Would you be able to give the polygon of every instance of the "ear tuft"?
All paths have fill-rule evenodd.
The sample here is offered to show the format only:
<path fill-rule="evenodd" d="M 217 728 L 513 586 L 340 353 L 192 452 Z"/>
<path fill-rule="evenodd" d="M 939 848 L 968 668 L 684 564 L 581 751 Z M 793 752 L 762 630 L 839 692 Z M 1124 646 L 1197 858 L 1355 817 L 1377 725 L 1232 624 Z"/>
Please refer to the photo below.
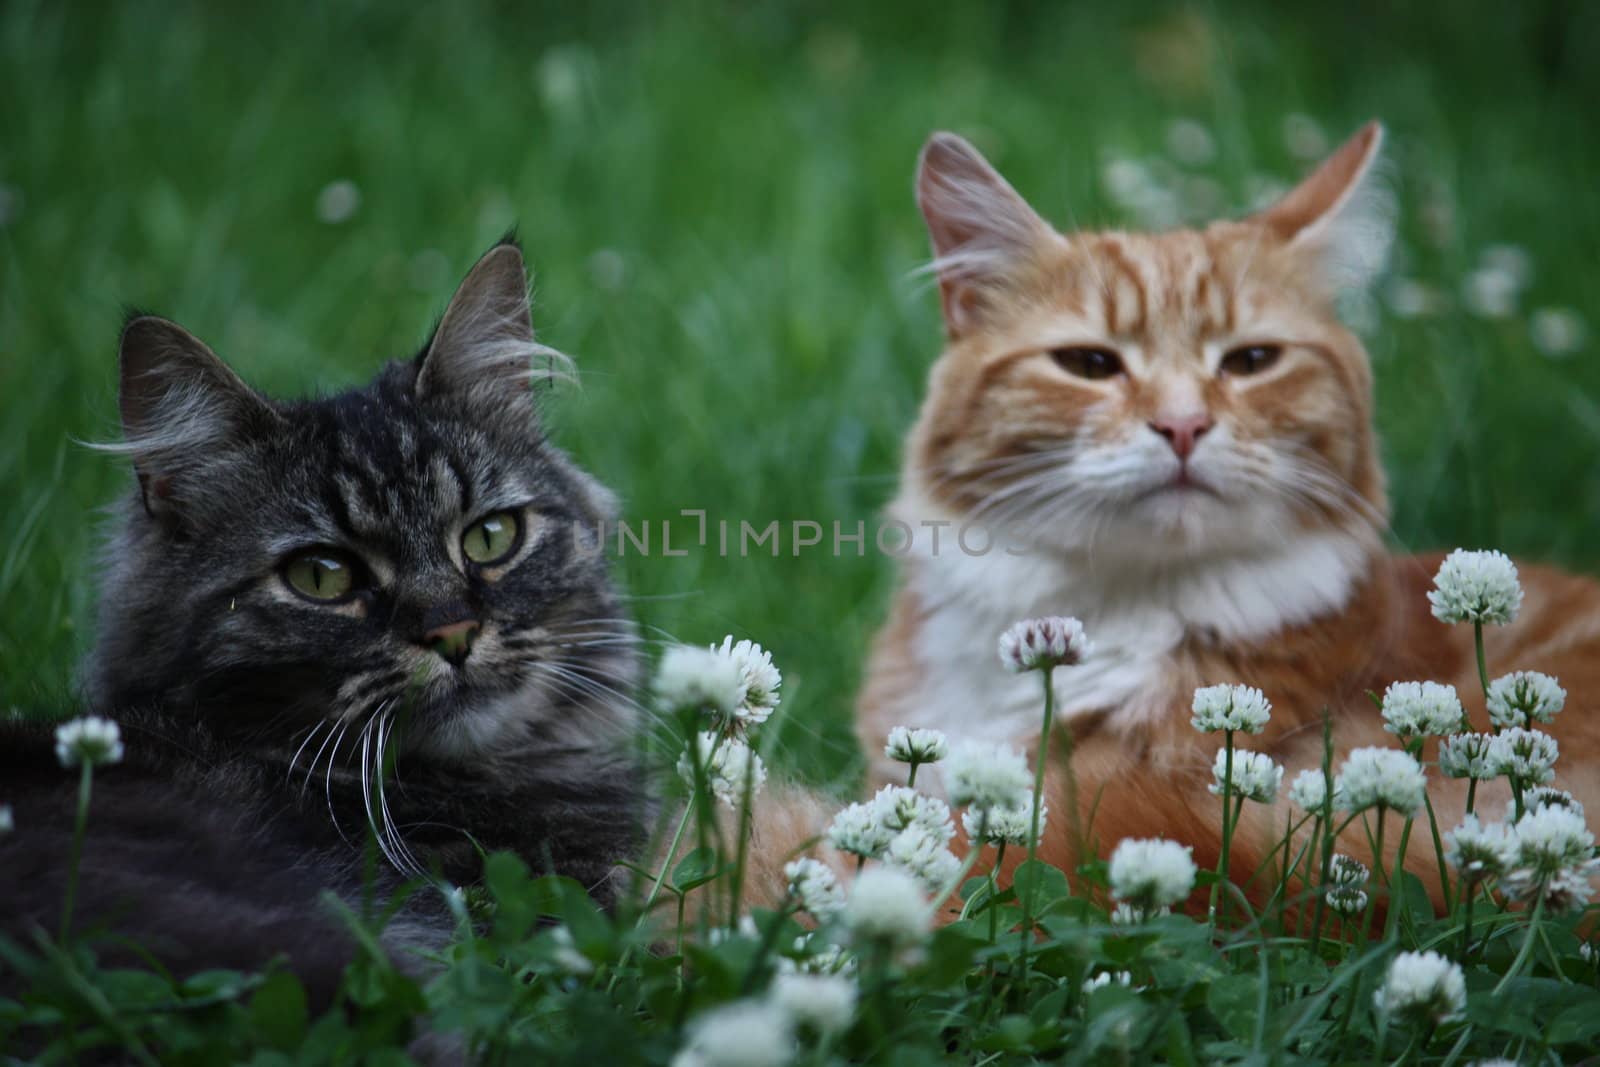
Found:
<path fill-rule="evenodd" d="M 1309 249 L 1318 259 L 1326 281 L 1335 289 L 1364 288 L 1370 285 L 1386 264 L 1395 229 L 1396 201 L 1380 162 L 1385 129 L 1375 120 L 1363 127 L 1288 194 L 1254 218 L 1291 246 Z"/>
<path fill-rule="evenodd" d="M 973 326 L 983 290 L 1003 283 L 1009 274 L 1033 256 L 1041 242 L 1056 236 L 1050 227 L 968 141 L 950 132 L 935 132 L 923 147 L 918 164 L 916 195 L 932 241 L 935 258 L 930 268 L 938 273 L 947 331 L 957 338 Z"/>
<path fill-rule="evenodd" d="M 570 377 L 570 359 L 535 341 L 524 260 L 514 233 L 510 233 L 480 258 L 458 288 L 421 357 L 416 387 L 419 397 L 455 394 L 497 407 L 530 408 L 529 382 L 535 379 Z"/>

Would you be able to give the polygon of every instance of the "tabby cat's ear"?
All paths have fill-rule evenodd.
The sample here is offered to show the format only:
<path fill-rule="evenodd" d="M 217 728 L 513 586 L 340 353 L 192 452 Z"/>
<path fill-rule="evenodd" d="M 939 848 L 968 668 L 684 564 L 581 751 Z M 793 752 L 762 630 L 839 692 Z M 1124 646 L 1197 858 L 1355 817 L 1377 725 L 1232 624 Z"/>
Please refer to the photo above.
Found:
<path fill-rule="evenodd" d="M 975 326 L 987 292 L 1003 286 L 1010 275 L 1029 262 L 1043 244 L 1060 239 L 1053 230 L 969 142 L 952 133 L 938 132 L 931 136 L 920 154 L 916 184 L 917 200 L 932 240 L 946 329 L 951 338 L 959 338 Z"/>
<path fill-rule="evenodd" d="M 1317 257 L 1327 282 L 1335 288 L 1367 287 L 1383 269 L 1394 234 L 1396 206 L 1392 190 L 1383 182 L 1378 163 L 1385 130 L 1376 120 L 1366 124 L 1301 183 L 1254 218 L 1292 246 L 1305 248 Z"/>
<path fill-rule="evenodd" d="M 138 476 L 146 509 L 157 518 L 169 515 L 177 506 L 181 481 L 227 447 L 269 427 L 280 418 L 270 405 L 239 378 L 208 346 L 174 322 L 154 316 L 138 316 L 126 323 L 120 341 L 120 410 L 125 442 L 106 449 L 130 455 Z"/>
<path fill-rule="evenodd" d="M 416 386 L 419 397 L 453 394 L 492 408 L 509 409 L 525 415 L 531 408 L 530 380 L 547 375 L 535 362 L 563 359 L 534 339 L 523 254 L 514 242 L 507 240 L 488 251 L 473 267 L 455 293 L 421 359 Z"/>

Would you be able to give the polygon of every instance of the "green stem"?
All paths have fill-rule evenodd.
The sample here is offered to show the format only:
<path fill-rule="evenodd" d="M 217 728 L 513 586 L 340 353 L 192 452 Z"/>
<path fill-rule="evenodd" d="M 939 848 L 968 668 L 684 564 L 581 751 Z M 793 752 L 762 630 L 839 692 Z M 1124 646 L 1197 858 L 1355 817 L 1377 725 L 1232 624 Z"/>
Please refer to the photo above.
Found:
<path fill-rule="evenodd" d="M 1447 915 L 1453 911 L 1453 899 L 1443 845 L 1434 809 L 1431 804 L 1431 800 L 1425 792 L 1424 801 L 1427 813 L 1444 903 L 1444 910 Z"/>
<path fill-rule="evenodd" d="M 1363 914 L 1359 937 L 1361 946 L 1364 948 L 1370 932 L 1370 920 L 1377 901 L 1379 885 L 1384 881 L 1383 848 L 1383 841 L 1386 811 L 1386 807 L 1381 804 L 1377 806 L 1377 824 L 1374 836 L 1374 870 L 1368 902 Z"/>
<path fill-rule="evenodd" d="M 1518 975 L 1531 953 L 1544 909 L 1544 895 L 1542 886 L 1530 919 L 1529 926 L 1521 950 L 1506 973 L 1495 987 L 1491 995 L 1498 997 L 1512 978 Z"/>
<path fill-rule="evenodd" d="M 1469 957 L 1471 949 L 1471 932 L 1473 920 L 1473 908 L 1476 896 L 1476 884 L 1464 881 L 1462 891 L 1464 914 L 1462 932 L 1461 963 L 1465 964 Z"/>
<path fill-rule="evenodd" d="M 915 761 L 911 761 L 909 765 L 908 780 L 908 788 L 914 788 L 918 769 L 919 769 L 919 763 Z"/>
<path fill-rule="evenodd" d="M 1229 801 L 1231 797 L 1234 748 L 1233 730 L 1225 730 L 1225 769 L 1221 796 L 1223 813 L 1221 849 L 1217 869 L 1217 882 L 1213 884 L 1208 907 L 1208 916 L 1214 928 L 1220 917 L 1220 906 L 1219 899 L 1221 886 L 1228 882 L 1232 832 Z"/>
<path fill-rule="evenodd" d="M 60 929 L 59 941 L 64 947 L 67 943 L 74 909 L 81 857 L 85 836 L 92 787 L 93 763 L 87 759 L 81 761 L 81 769 L 73 835 Z"/>
<path fill-rule="evenodd" d="M 1399 911 L 1393 890 L 1394 874 L 1403 874 L 1405 857 L 1414 817 L 1408 816 L 1403 824 L 1395 860 L 1390 869 L 1389 890 L 1387 897 L 1387 912 L 1384 939 L 1389 940 L 1394 936 Z"/>
<path fill-rule="evenodd" d="M 1479 621 L 1474 621 L 1474 632 L 1476 660 L 1480 683 L 1486 703 L 1488 698 L 1489 685 L 1483 636 L 1483 623 Z"/>
<path fill-rule="evenodd" d="M 1006 842 L 1002 841 L 997 844 L 997 853 L 995 861 L 990 871 L 989 884 L 989 899 L 987 903 L 989 914 L 989 941 L 992 945 L 996 941 L 998 934 L 998 873 L 1002 864 L 1006 846 Z"/>
<path fill-rule="evenodd" d="M 1475 776 L 1469 779 L 1469 786 L 1466 801 L 1465 814 L 1470 815 L 1474 813 L 1475 800 L 1475 796 L 1478 780 Z"/>
<path fill-rule="evenodd" d="M 1025 988 L 1028 973 L 1029 953 L 1033 936 L 1033 910 L 1039 881 L 1035 871 L 1046 763 L 1050 749 L 1054 707 L 1053 686 L 1051 682 L 1052 666 L 1040 670 L 1044 693 L 1042 724 L 1036 763 L 1027 859 L 1030 880 L 1022 901 L 1022 925 L 1019 970 Z M 1070 832 L 1074 851 L 1074 865 L 1078 860 L 1077 850 L 1081 847 L 1071 766 L 1071 755 L 1069 746 L 1066 764 Z"/>

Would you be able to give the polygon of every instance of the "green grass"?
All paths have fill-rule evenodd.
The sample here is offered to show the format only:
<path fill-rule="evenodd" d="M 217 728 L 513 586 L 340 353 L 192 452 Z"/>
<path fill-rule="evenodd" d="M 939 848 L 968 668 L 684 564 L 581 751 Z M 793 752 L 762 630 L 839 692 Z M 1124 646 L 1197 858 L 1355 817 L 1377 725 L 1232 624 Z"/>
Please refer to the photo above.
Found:
<path fill-rule="evenodd" d="M 559 438 L 625 498 L 628 516 L 657 523 L 691 507 L 734 520 L 869 521 L 893 489 L 900 445 L 940 342 L 935 295 L 911 273 L 927 253 L 909 187 L 915 151 L 932 128 L 972 134 L 1045 214 L 1063 225 L 1119 222 L 1098 178 L 1106 154 L 1156 155 L 1169 119 L 1192 116 L 1215 132 L 1221 160 L 1208 170 L 1239 203 L 1248 174 L 1296 175 L 1279 132 L 1285 112 L 1307 111 L 1337 137 L 1376 114 L 1392 124 L 1407 272 L 1455 292 L 1485 244 L 1510 241 L 1530 251 L 1536 271 L 1521 304 L 1592 307 L 1600 229 L 1593 101 L 1600 97 L 1600 11 L 1588 4 L 1529 4 L 1326 5 L 1290 16 L 1287 5 L 974 6 L 950 13 L 901 2 L 831 16 L 818 7 L 434 4 L 393 15 L 388 5 L 274 5 L 269 15 L 210 5 L 13 4 L 0 11 L 0 180 L 11 198 L 0 246 L 0 707 L 58 708 L 91 633 L 98 509 L 126 486 L 127 472 L 76 442 L 115 437 L 115 334 L 126 303 L 180 319 L 262 387 L 280 393 L 344 387 L 415 347 L 473 257 L 516 224 L 536 270 L 536 319 L 544 339 L 576 356 L 585 386 L 558 399 Z M 1529 345 L 1526 315 L 1495 322 L 1453 313 L 1429 320 L 1381 319 L 1372 340 L 1400 543 L 1490 545 L 1593 569 L 1600 518 L 1600 368 L 1595 348 L 1553 361 Z M 626 558 L 621 565 L 644 623 L 689 641 L 750 635 L 774 650 L 786 676 L 785 762 L 812 777 L 846 786 L 860 763 L 847 725 L 861 658 L 893 580 L 890 560 L 812 551 L 795 558 Z M 318 191 L 340 179 L 356 183 L 360 208 L 340 225 L 318 221 Z M 1455 223 L 1441 243 L 1424 239 L 1422 206 L 1448 204 Z"/>

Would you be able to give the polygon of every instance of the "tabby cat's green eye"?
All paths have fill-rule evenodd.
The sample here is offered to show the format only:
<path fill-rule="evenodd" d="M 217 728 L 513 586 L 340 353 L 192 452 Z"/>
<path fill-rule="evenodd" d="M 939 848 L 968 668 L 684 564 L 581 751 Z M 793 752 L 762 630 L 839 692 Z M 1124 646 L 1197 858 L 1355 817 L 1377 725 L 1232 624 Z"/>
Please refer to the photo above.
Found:
<path fill-rule="evenodd" d="M 326 603 L 340 601 L 352 592 L 355 582 L 355 569 L 349 559 L 333 551 L 322 549 L 313 549 L 298 554 L 290 558 L 282 570 L 283 578 L 293 591 L 310 600 Z"/>
<path fill-rule="evenodd" d="M 478 521 L 467 528 L 462 537 L 462 550 L 467 559 L 481 566 L 491 565 L 503 562 L 518 548 L 519 536 L 519 526 L 517 518 L 511 511 L 494 513 Z"/>

